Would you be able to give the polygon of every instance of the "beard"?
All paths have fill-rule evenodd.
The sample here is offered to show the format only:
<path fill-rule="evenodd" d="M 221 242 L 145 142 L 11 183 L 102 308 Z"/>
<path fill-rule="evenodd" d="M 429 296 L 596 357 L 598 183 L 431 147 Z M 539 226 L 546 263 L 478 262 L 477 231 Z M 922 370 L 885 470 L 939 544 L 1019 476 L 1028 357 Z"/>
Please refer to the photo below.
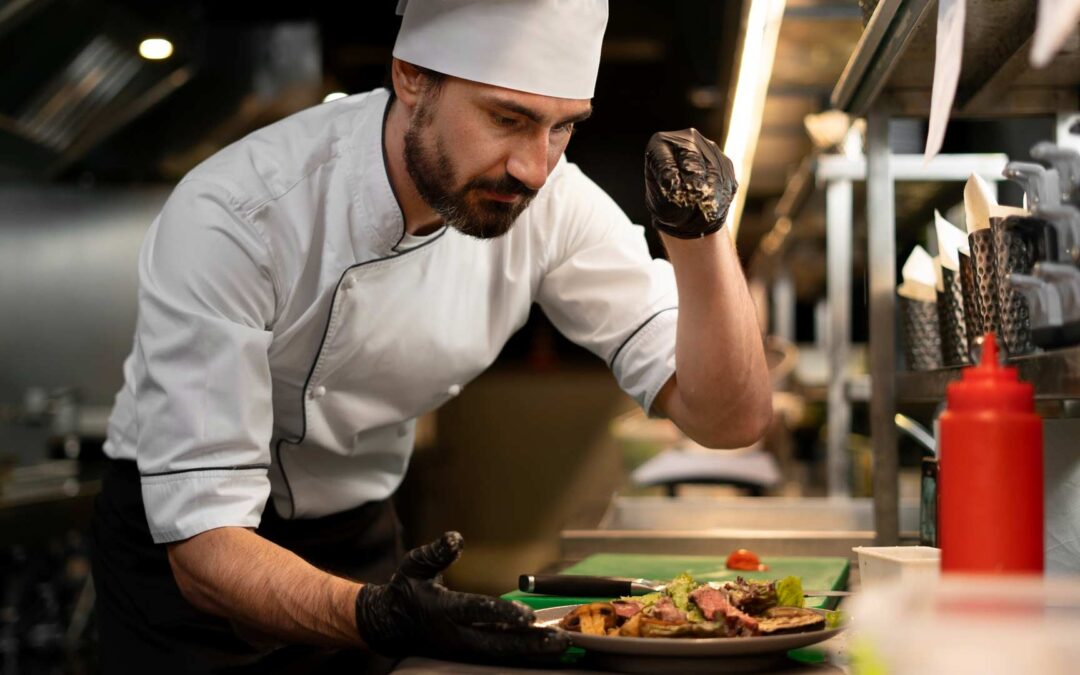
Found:
<path fill-rule="evenodd" d="M 427 98 L 418 105 L 404 137 L 404 158 L 407 171 L 421 197 L 444 221 L 446 225 L 466 235 L 481 239 L 492 239 L 506 234 L 537 193 L 508 174 L 496 179 L 480 177 L 469 180 L 460 188 L 454 188 L 457 181 L 456 172 L 448 154 L 440 139 L 435 139 L 431 147 L 426 146 L 421 132 L 430 125 L 432 103 Z M 519 199 L 513 202 L 500 202 L 483 197 L 480 191 L 489 191 L 504 195 L 518 195 Z"/>

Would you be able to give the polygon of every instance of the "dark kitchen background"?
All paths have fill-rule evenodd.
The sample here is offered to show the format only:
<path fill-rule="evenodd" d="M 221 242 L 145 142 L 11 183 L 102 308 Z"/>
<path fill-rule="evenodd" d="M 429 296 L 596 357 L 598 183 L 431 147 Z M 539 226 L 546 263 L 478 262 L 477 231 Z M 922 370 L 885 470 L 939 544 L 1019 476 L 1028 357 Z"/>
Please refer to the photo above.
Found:
<path fill-rule="evenodd" d="M 321 102 L 331 92 L 357 93 L 384 85 L 397 25 L 393 0 L 307 2 L 88 0 L 9 0 L 0 4 L 0 665 L 0 672 L 93 672 L 93 597 L 87 581 L 86 528 L 99 473 L 106 421 L 130 345 L 135 316 L 135 258 L 143 235 L 175 183 L 201 160 L 258 128 Z M 450 527 L 462 530 L 470 550 L 450 575 L 459 588 L 494 593 L 509 590 L 517 574 L 558 563 L 560 530 L 595 527 L 615 492 L 634 493 L 627 480 L 636 446 L 668 442 L 654 436 L 599 360 L 564 340 L 537 311 L 494 366 L 447 406 L 421 420 L 417 451 L 398 503 L 412 544 Z M 581 126 L 567 153 L 639 223 L 645 223 L 642 149 L 653 131 L 694 126 L 720 143 L 725 134 L 747 2 L 702 0 L 619 0 L 612 2 L 592 120 Z M 786 5 L 737 243 L 744 264 L 750 265 L 790 178 L 815 148 L 803 119 L 828 108 L 829 95 L 862 33 L 868 4 L 851 0 L 789 0 Z M 795 298 L 795 335 L 806 372 L 805 405 L 765 442 L 785 472 L 777 494 L 812 495 L 823 493 L 820 329 L 825 270 L 823 217 L 792 235 L 786 259 Z M 950 124 L 945 151 L 1004 152 L 1022 159 L 1035 141 L 1052 136 L 1052 119 L 1017 124 L 963 119 Z M 923 239 L 933 208 L 958 200 L 960 184 L 915 186 L 898 197 L 898 252 Z M 852 339 L 859 346 L 867 336 L 862 189 L 856 193 Z M 893 149 L 920 152 L 926 121 L 897 119 L 892 127 Z M 138 43 L 153 35 L 172 41 L 174 54 L 158 62 L 139 57 Z M 865 412 L 856 409 L 852 431 L 866 434 Z M 1019 203 L 1019 193 L 1005 186 L 1002 202 Z M 653 254 L 664 255 L 657 240 L 649 233 Z"/>

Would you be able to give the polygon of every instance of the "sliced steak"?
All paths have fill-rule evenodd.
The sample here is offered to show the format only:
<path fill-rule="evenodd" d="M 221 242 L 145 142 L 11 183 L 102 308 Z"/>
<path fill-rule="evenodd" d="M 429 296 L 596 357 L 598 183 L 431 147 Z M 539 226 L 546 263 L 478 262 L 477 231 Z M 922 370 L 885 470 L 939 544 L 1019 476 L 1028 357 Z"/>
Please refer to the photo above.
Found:
<path fill-rule="evenodd" d="M 666 622 L 683 622 L 687 620 L 686 613 L 676 607 L 673 602 L 669 597 L 665 597 L 646 610 L 646 614 L 651 617 Z"/>
<path fill-rule="evenodd" d="M 729 636 L 748 635 L 758 635 L 758 621 L 732 605 L 724 591 L 707 586 L 703 586 L 691 593 L 690 598 L 701 610 L 706 620 L 711 621 L 722 621 L 726 624 Z"/>
<path fill-rule="evenodd" d="M 715 620 L 718 614 L 722 617 L 727 615 L 727 611 L 732 608 L 725 593 L 719 590 L 707 586 L 703 586 L 690 593 L 691 600 L 698 606 L 706 620 L 711 621 Z"/>
<path fill-rule="evenodd" d="M 616 600 L 611 603 L 614 606 L 617 617 L 624 619 L 628 619 L 641 611 L 642 607 L 640 603 L 634 601 Z"/>

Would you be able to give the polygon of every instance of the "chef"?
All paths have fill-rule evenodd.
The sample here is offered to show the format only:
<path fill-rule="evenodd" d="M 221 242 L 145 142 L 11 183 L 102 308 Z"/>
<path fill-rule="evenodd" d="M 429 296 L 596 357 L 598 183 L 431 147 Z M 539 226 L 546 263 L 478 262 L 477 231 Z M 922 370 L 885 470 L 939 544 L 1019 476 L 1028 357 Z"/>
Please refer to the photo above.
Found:
<path fill-rule="evenodd" d="M 258 131 L 207 159 L 180 182 L 153 223 L 139 254 L 138 325 L 109 427 L 111 468 L 96 508 L 94 565 L 105 672 L 215 672 L 241 666 L 271 673 L 341 654 L 423 655 L 485 661 L 558 655 L 567 643 L 549 630 L 529 627 L 534 617 L 524 605 L 448 590 L 438 575 L 462 553 L 462 537 L 452 532 L 402 557 L 398 523 L 389 500 L 407 471 L 417 417 L 447 402 L 491 363 L 537 302 L 560 332 L 605 360 L 622 388 L 652 415 L 668 417 L 692 438 L 710 447 L 745 447 L 762 434 L 770 416 L 769 386 L 756 320 L 732 242 L 722 229 L 736 184 L 730 160 L 695 130 L 656 134 L 645 151 L 647 202 L 671 262 L 650 259 L 641 229 L 564 155 L 576 126 L 589 117 L 607 16 L 606 0 L 411 0 L 398 6 L 403 18 L 392 61 L 392 90 L 375 90 L 311 108 Z"/>

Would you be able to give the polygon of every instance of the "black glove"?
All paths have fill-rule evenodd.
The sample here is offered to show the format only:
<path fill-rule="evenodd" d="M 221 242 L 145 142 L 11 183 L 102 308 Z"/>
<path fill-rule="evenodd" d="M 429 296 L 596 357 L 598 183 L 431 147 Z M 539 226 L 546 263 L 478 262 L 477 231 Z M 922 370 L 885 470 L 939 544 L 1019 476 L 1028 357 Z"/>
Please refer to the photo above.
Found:
<path fill-rule="evenodd" d="M 440 573 L 459 557 L 464 545 L 462 536 L 456 532 L 447 532 L 434 542 L 410 551 L 390 582 L 384 585 L 368 584 L 362 587 L 356 598 L 356 620 L 360 635 L 372 650 L 387 656 L 416 655 L 457 660 L 494 663 L 552 661 L 557 660 L 569 646 L 568 637 L 559 630 L 531 626 L 535 619 L 533 611 L 523 604 L 488 596 L 450 591 L 441 582 Z"/>
<path fill-rule="evenodd" d="M 725 222 L 729 205 L 738 187 L 731 160 L 722 153 L 716 144 L 692 128 L 687 130 L 654 133 L 646 147 L 645 178 L 646 200 L 655 227 L 666 234 L 680 238 L 697 238 L 716 232 Z"/>

